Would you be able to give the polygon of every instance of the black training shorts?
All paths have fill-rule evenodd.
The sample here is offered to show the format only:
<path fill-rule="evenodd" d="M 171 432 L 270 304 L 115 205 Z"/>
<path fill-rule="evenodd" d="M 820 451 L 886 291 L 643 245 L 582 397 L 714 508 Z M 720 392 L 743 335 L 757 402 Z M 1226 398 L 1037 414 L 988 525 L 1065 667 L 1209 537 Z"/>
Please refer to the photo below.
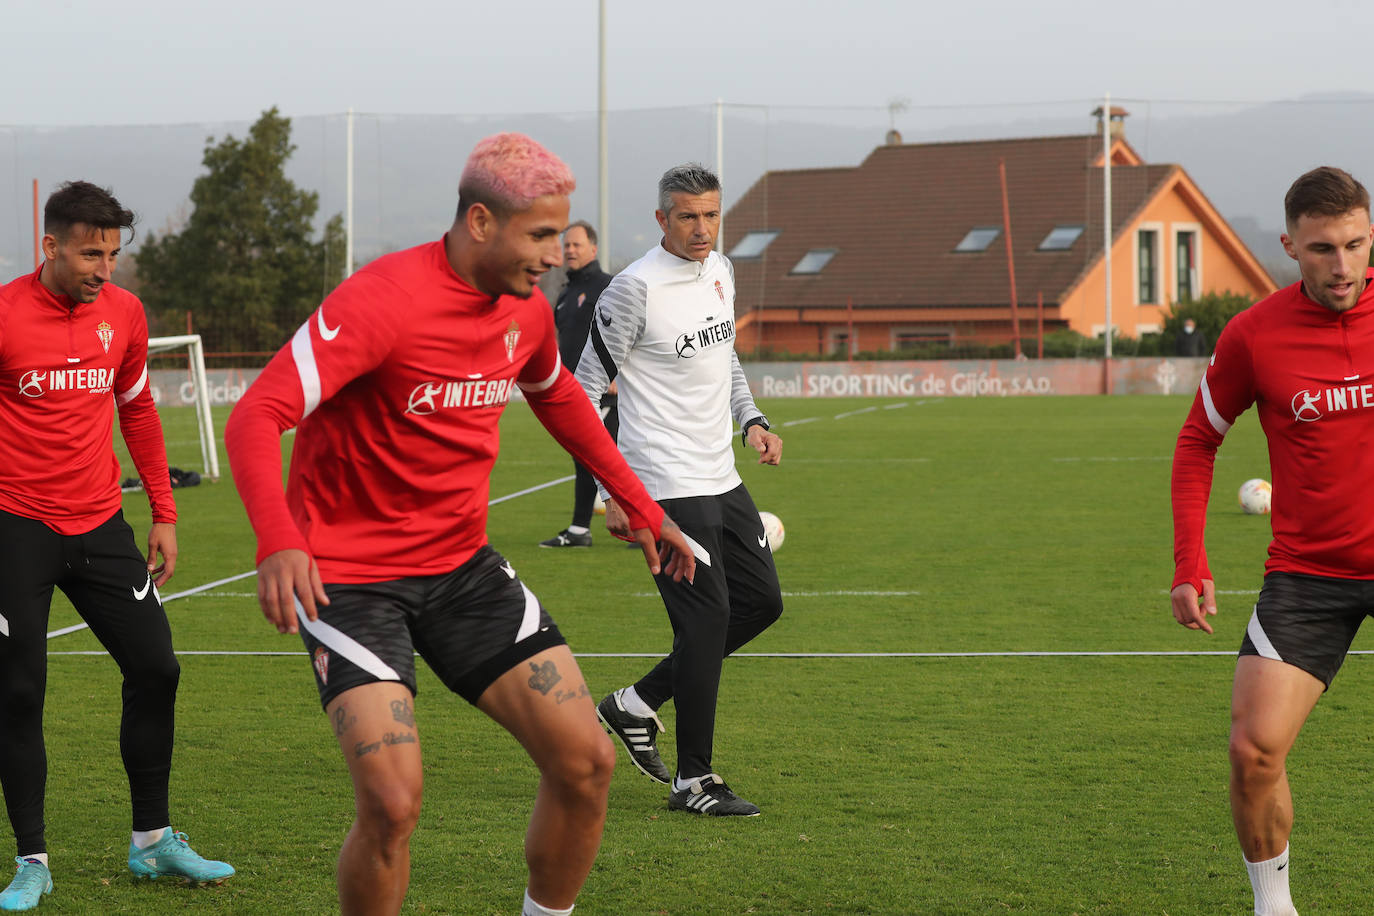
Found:
<path fill-rule="evenodd" d="M 327 707 L 334 697 L 353 687 L 380 681 L 398 681 L 417 692 L 414 657 L 417 651 L 445 685 L 472 704 L 501 674 L 538 653 L 566 642 L 535 596 L 519 580 L 510 564 L 490 546 L 484 546 L 459 568 L 445 575 L 406 578 L 366 584 L 329 584 L 324 587 L 331 604 L 319 607 L 318 621 L 307 621 L 297 605 L 301 636 L 310 655 L 322 704 Z"/>
<path fill-rule="evenodd" d="M 1324 577 L 1272 571 L 1266 576 L 1240 650 L 1241 655 L 1255 655 L 1289 663 L 1319 678 L 1328 688 L 1341 665 L 1364 618 L 1374 611 L 1374 581 Z"/>

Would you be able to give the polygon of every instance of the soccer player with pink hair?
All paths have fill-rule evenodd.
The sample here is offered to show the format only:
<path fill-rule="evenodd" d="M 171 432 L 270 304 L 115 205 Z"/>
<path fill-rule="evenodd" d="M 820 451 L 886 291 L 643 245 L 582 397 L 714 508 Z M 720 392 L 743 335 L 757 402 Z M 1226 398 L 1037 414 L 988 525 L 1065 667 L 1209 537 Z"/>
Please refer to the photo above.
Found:
<path fill-rule="evenodd" d="M 374 260 L 330 293 L 237 404 L 225 434 L 235 480 L 258 539 L 258 594 L 265 617 L 282 633 L 300 633 L 309 654 L 318 691 L 354 786 L 356 816 L 337 861 L 340 908 L 344 914 L 398 914 L 409 886 L 409 843 L 421 810 L 422 778 L 414 655 L 418 651 L 445 685 L 509 730 L 538 766 L 540 781 L 524 845 L 529 872 L 523 916 L 568 914 L 589 872 L 601 839 L 614 755 L 577 664 L 551 616 L 486 538 L 488 483 L 498 449 L 498 419 L 518 387 L 542 424 L 628 507 L 633 533 L 653 573 L 691 581 L 696 567 L 688 543 L 626 465 L 579 385 L 561 364 L 550 307 L 536 283 L 561 261 L 559 234 L 567 224 L 574 176 L 557 157 L 523 134 L 500 134 L 478 143 L 461 175 L 456 219 L 443 239 Z M 285 494 L 281 485 L 280 436 L 297 427 Z"/>

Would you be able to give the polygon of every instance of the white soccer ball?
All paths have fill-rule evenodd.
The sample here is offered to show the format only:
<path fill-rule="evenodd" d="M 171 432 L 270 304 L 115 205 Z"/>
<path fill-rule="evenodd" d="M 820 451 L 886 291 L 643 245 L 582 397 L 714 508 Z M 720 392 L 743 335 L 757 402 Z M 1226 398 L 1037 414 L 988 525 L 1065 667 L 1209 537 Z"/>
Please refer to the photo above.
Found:
<path fill-rule="evenodd" d="M 785 537 L 785 532 L 783 524 L 777 516 L 770 512 L 760 511 L 759 516 L 764 528 L 768 546 L 772 552 L 777 552 L 782 545 Z"/>
<path fill-rule="evenodd" d="M 1246 514 L 1269 514 L 1271 510 L 1272 490 L 1270 483 L 1263 479 L 1256 478 L 1245 481 L 1239 488 L 1238 499 L 1240 505 Z"/>

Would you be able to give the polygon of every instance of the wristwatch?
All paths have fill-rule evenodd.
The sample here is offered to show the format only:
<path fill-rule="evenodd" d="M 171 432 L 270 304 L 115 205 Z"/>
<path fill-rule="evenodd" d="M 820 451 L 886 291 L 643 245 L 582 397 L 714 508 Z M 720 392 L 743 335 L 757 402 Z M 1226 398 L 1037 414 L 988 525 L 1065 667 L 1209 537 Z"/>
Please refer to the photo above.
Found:
<path fill-rule="evenodd" d="M 771 428 L 766 416 L 760 415 L 745 422 L 741 430 L 742 441 L 747 447 L 748 443 L 747 437 L 749 429 L 756 425 L 760 426 L 766 431 Z"/>

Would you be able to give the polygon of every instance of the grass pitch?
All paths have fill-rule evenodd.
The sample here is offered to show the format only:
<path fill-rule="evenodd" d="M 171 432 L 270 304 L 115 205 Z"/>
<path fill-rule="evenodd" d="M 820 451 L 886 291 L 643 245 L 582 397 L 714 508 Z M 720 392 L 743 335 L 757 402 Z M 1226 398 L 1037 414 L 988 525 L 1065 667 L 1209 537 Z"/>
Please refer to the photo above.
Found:
<path fill-rule="evenodd" d="M 788 536 L 777 558 L 787 608 L 776 626 L 725 665 L 716 746 L 717 770 L 765 815 L 742 821 L 697 819 L 666 810 L 666 794 L 620 759 L 601 853 L 578 903 L 578 914 L 1206 914 L 1249 911 L 1250 893 L 1227 811 L 1225 747 L 1232 662 L 1262 576 L 1267 520 L 1240 514 L 1234 491 L 1245 478 L 1269 475 L 1261 434 L 1251 413 L 1235 426 L 1218 459 L 1207 545 L 1223 603 L 1213 638 L 1179 628 L 1167 609 L 1172 566 L 1168 482 L 1171 451 L 1187 398 L 1081 398 L 873 401 L 771 401 L 763 405 L 786 441 L 781 468 L 761 468 L 738 449 L 741 470 L 759 506 L 781 516 Z M 351 818 L 350 788 L 297 640 L 279 636 L 260 618 L 251 577 L 167 604 L 179 652 L 288 652 L 292 655 L 183 654 L 172 816 L 203 854 L 232 861 L 240 873 L 217 890 L 134 884 L 123 862 L 128 839 L 127 791 L 117 754 L 118 674 L 105 656 L 53 654 L 48 692 L 49 842 L 57 887 L 42 913 L 144 913 L 166 908 L 253 914 L 334 912 L 333 860 Z M 536 773 L 512 739 L 441 687 L 422 665 L 416 713 L 426 756 L 426 801 L 416 837 L 407 913 L 515 914 L 525 880 L 521 845 Z M 561 624 L 596 696 L 635 679 L 669 643 L 669 626 L 641 559 L 598 530 L 593 550 L 555 552 L 534 547 L 569 521 L 570 482 L 493 506 L 489 535 Z M 1374 685 L 1369 657 L 1354 655 L 1314 713 L 1289 763 L 1298 814 L 1292 842 L 1294 895 L 1302 912 L 1363 912 L 1372 892 L 1362 838 L 1372 826 L 1363 797 L 1374 744 L 1362 696 Z M 181 560 L 165 595 L 252 569 L 254 542 L 230 481 L 179 491 Z M 513 493 L 570 473 L 570 463 L 522 406 L 509 409 L 491 495 Z M 199 465 L 191 411 L 165 413 L 172 464 Z M 88 631 L 51 639 L 52 653 L 99 650 Z M 146 501 L 134 493 L 124 503 L 140 539 L 146 532 Z M 79 622 L 59 599 L 50 630 Z M 661 744 L 672 764 L 672 731 Z"/>

